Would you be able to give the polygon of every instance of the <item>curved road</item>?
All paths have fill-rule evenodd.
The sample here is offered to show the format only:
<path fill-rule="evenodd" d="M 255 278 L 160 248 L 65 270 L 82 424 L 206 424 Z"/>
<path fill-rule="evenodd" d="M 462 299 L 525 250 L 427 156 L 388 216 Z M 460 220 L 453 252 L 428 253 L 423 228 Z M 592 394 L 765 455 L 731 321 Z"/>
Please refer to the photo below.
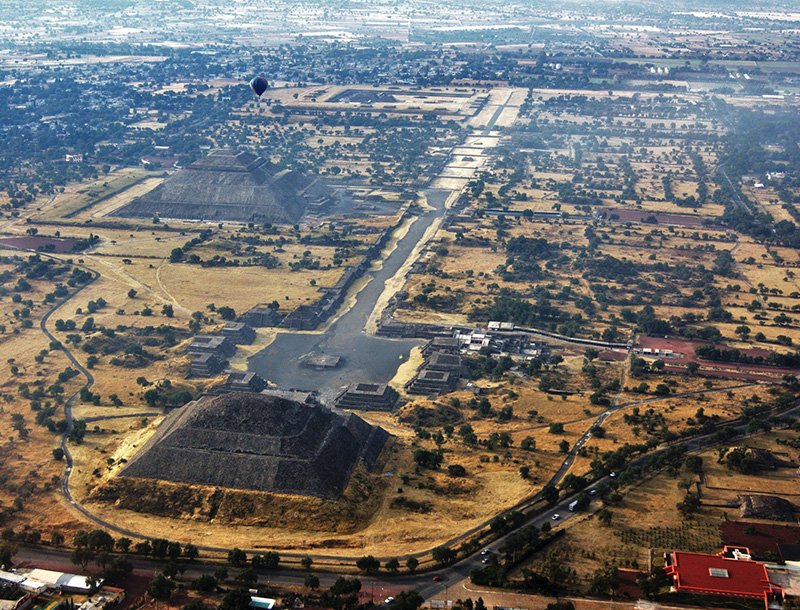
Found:
<path fill-rule="evenodd" d="M 471 571 L 482 566 L 483 556 L 479 551 L 435 572 L 436 581 L 432 580 L 432 574 L 403 574 L 395 576 L 385 573 L 378 576 L 359 576 L 363 591 L 373 590 L 379 602 L 386 594 L 394 594 L 401 589 L 418 591 L 425 599 L 431 599 L 469 575 Z M 579 494 L 574 494 L 562 499 L 554 505 L 542 507 L 529 513 L 526 520 L 515 530 L 491 542 L 485 549 L 491 555 L 501 555 L 500 550 L 508 538 L 521 528 L 534 525 L 540 528 L 544 524 L 553 522 L 552 515 L 557 512 L 560 516 L 559 523 L 567 522 L 576 513 L 571 513 L 567 507 Z M 69 565 L 71 553 L 68 549 L 22 546 L 15 559 L 36 564 L 45 563 L 63 565 Z M 302 585 L 310 571 L 282 568 L 260 576 L 259 582 L 269 585 Z M 698 451 L 716 443 L 716 433 L 683 440 L 634 460 L 627 466 L 634 466 L 640 461 L 662 453 L 671 447 L 683 445 L 689 451 Z M 183 564 L 186 568 L 183 578 L 190 579 L 215 572 L 218 565 L 196 562 Z M 164 561 L 133 556 L 129 557 L 135 569 L 155 574 L 164 566 Z M 332 585 L 339 574 L 312 570 L 317 573 L 323 588 Z M 781 411 L 772 413 L 771 417 L 793 414 L 800 410 L 800 401 Z M 747 435 L 747 425 L 741 422 L 734 422 L 723 427 L 731 427 L 742 436 Z M 610 478 L 605 477 L 594 482 L 581 492 L 589 491 Z"/>
<path fill-rule="evenodd" d="M 69 488 L 69 480 L 73 466 L 73 459 L 68 446 L 68 437 L 72 430 L 74 421 L 72 411 L 72 406 L 84 388 L 90 390 L 94 383 L 94 378 L 90 371 L 82 365 L 65 345 L 61 344 L 61 350 L 66 356 L 76 370 L 87 379 L 83 387 L 71 395 L 64 405 L 64 414 L 66 426 L 60 442 L 61 449 L 63 450 L 66 463 L 65 471 L 61 484 L 61 493 L 68 501 L 85 515 L 90 517 L 90 514 L 79 506 L 72 497 Z M 40 330 L 53 342 L 60 343 L 56 337 L 47 329 L 47 323 L 52 315 L 59 309 L 72 299 L 75 295 L 98 279 L 99 275 L 94 271 L 84 267 L 80 267 L 92 274 L 92 278 L 63 299 L 44 314 L 40 321 Z"/>
<path fill-rule="evenodd" d="M 376 578 L 363 580 L 368 585 L 382 584 L 400 585 L 418 590 L 425 598 L 433 595 L 444 588 L 452 578 L 466 576 L 473 569 L 480 566 L 480 555 L 476 553 L 441 571 L 443 582 L 439 583 L 430 580 L 430 576 L 420 575 L 406 575 L 382 580 Z M 68 399 L 64 406 L 67 428 L 61 440 L 61 446 L 65 453 L 66 467 L 61 486 L 61 492 L 66 500 L 85 517 L 99 526 L 119 534 L 135 538 L 147 539 L 152 537 L 116 526 L 95 515 L 75 501 L 69 489 L 69 481 L 73 466 L 73 460 L 68 447 L 68 438 L 73 426 L 72 406 L 80 393 L 80 389 Z M 717 388 L 678 394 L 667 397 L 653 397 L 614 405 L 599 416 L 573 446 L 548 484 L 555 485 L 567 474 L 581 449 L 590 438 L 593 430 L 600 425 L 614 412 L 627 407 L 671 398 L 729 390 L 731 388 Z M 566 497 L 554 506 L 535 508 L 542 500 L 541 491 L 509 510 L 527 511 L 527 520 L 521 527 L 533 524 L 539 526 L 549 521 L 553 512 L 563 513 L 564 520 L 569 517 L 568 505 L 576 496 Z M 40 321 L 40 329 L 52 341 L 58 341 L 46 327 L 49 317 L 80 291 L 100 276 L 92 270 L 84 269 L 92 273 L 92 279 L 49 310 Z M 296 584 L 306 577 L 307 572 L 296 570 L 281 570 L 273 574 L 273 581 L 279 579 L 287 584 Z M 64 345 L 62 350 L 73 365 L 87 380 L 83 388 L 90 389 L 94 383 L 93 376 Z M 714 434 L 681 441 L 674 444 L 687 446 L 687 450 L 696 450 L 714 442 Z M 363 336 L 362 318 L 366 312 L 357 307 L 358 311 L 350 324 L 340 324 L 359 336 Z M 325 555 L 311 555 L 313 559 L 352 565 L 357 558 Z M 487 526 L 488 521 L 447 542 L 446 546 L 454 546 Z M 47 554 L 63 557 L 64 553 L 54 549 L 42 550 L 25 550 L 23 554 L 41 558 Z M 507 104 L 508 100 L 497 109 L 484 133 L 488 133 Z M 159 566 L 160 562 L 137 558 L 133 561 L 136 566 Z M 496 552 L 510 534 L 507 534 L 489 545 L 490 552 Z M 197 546 L 201 551 L 227 553 L 227 548 L 208 546 Z M 199 564 L 191 569 L 202 571 L 213 571 L 214 567 Z M 304 553 L 282 553 L 285 557 L 300 558 L 308 555 Z M 738 430 L 744 425 L 736 422 L 725 425 Z M 431 551 L 427 550 L 413 554 L 417 557 L 427 556 Z M 442 196 L 443 192 L 429 191 L 429 195 Z M 308 335 L 297 334 L 301 341 L 307 341 Z M 648 453 L 648 457 L 666 450 L 666 448 Z M 435 204 L 433 215 L 441 212 L 441 208 Z M 799 405 L 794 405 L 784 413 L 796 410 Z M 384 268 L 394 267 L 385 261 Z M 423 225 L 424 217 L 415 224 Z M 284 367 L 286 363 L 285 359 L 279 359 Z M 264 552 L 262 549 L 248 552 Z M 601 481 L 594 481 L 592 486 L 596 485 Z M 313 336 L 315 342 L 321 339 Z M 372 298 L 363 300 L 368 303 Z"/>
<path fill-rule="evenodd" d="M 69 481 L 73 466 L 73 459 L 69 450 L 68 437 L 73 425 L 72 405 L 81 393 L 78 389 L 65 404 L 65 419 L 67 423 L 67 429 L 61 439 L 61 446 L 64 451 L 66 463 L 65 473 L 61 485 L 61 492 L 64 498 L 85 517 L 99 526 L 120 535 L 141 539 L 154 539 L 151 536 L 121 527 L 102 519 L 77 502 L 72 496 L 69 486 Z M 592 431 L 615 412 L 621 409 L 641 404 L 646 404 L 670 398 L 677 398 L 724 391 L 734 388 L 748 387 L 755 384 L 743 384 L 743 385 L 680 393 L 665 397 L 651 397 L 617 404 L 602 413 L 595 420 L 569 451 L 558 469 L 546 484 L 557 485 L 570 469 L 581 449 L 591 437 Z M 51 316 L 82 289 L 96 280 L 100 276 L 91 270 L 84 267 L 93 274 L 93 278 L 50 309 L 41 319 L 40 326 L 43 333 L 52 341 L 58 341 L 46 327 Z M 93 386 L 94 378 L 89 370 L 84 367 L 70 351 L 66 345 L 62 345 L 62 350 L 75 368 L 86 378 L 84 388 L 89 389 Z M 488 520 L 470 529 L 443 544 L 452 548 L 488 526 Z M 518 503 L 507 511 L 530 511 L 543 499 L 540 492 Z M 358 558 L 332 555 L 310 554 L 312 558 L 321 561 L 352 565 Z M 551 508 L 544 508 L 530 513 L 529 523 L 541 524 L 548 519 L 541 516 Z M 200 550 L 213 553 L 226 553 L 227 548 L 206 545 L 198 546 Z M 471 569 L 477 565 L 473 556 L 458 563 L 455 567 L 467 565 Z M 310 555 L 306 553 L 281 553 L 286 557 L 297 559 Z M 430 555 L 430 548 L 413 554 L 413 557 L 422 558 Z M 570 499 L 566 499 L 553 509 L 565 511 Z M 247 550 L 251 553 L 263 552 L 263 549 Z M 142 417 L 151 413 L 141 413 Z M 505 537 L 493 545 L 499 544 Z M 690 439 L 686 443 L 695 442 Z"/>

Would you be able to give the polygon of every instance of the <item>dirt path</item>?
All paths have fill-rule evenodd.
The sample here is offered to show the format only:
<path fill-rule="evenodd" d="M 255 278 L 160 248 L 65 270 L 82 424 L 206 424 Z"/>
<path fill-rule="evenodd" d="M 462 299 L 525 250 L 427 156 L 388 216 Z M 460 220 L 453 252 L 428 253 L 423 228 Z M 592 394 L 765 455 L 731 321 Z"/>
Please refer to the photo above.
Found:
<path fill-rule="evenodd" d="M 164 265 L 167 261 L 167 259 L 163 259 L 156 269 L 156 278 L 160 289 L 167 297 L 171 301 L 175 308 L 189 315 L 193 314 L 189 309 L 180 304 L 177 300 L 168 290 L 164 284 L 161 277 L 161 271 Z"/>

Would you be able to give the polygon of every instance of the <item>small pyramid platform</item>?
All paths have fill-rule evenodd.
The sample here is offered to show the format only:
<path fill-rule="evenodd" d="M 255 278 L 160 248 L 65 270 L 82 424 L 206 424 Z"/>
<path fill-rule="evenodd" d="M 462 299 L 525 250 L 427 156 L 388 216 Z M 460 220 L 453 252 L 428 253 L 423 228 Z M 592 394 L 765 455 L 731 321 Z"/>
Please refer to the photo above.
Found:
<path fill-rule="evenodd" d="M 168 219 L 294 224 L 300 219 L 309 207 L 318 208 L 333 198 L 331 191 L 322 181 L 302 175 L 298 172 L 276 166 L 264 158 L 245 152 L 236 152 L 229 149 L 219 149 L 172 175 L 150 192 L 134 200 L 115 212 L 114 216 L 141 218 L 157 217 Z"/>
<path fill-rule="evenodd" d="M 310 405 L 272 396 L 242 392 L 235 392 L 216 396 L 205 396 L 173 412 L 165 418 L 155 433 L 122 470 L 119 476 L 162 480 L 177 483 L 311 496 L 334 500 L 343 492 L 356 465 L 361 461 L 369 472 L 377 467 L 378 459 L 390 435 L 381 428 L 369 424 L 354 414 L 337 412 L 318 405 Z"/>

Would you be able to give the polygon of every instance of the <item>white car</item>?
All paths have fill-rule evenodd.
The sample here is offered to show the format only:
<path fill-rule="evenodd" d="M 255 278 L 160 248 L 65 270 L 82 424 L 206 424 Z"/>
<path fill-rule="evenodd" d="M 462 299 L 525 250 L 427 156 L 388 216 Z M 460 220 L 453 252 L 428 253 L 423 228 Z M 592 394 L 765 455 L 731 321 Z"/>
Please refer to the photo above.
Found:
<path fill-rule="evenodd" d="M 556 513 L 557 514 L 553 514 L 551 518 L 554 521 L 556 521 L 560 519 L 560 514 Z"/>
<path fill-rule="evenodd" d="M 483 556 L 488 555 L 491 551 L 487 548 L 485 549 L 484 549 L 479 553 Z"/>
<path fill-rule="evenodd" d="M 396 599 L 392 596 L 388 596 L 384 601 L 384 603 L 388 605 L 393 603 L 395 600 Z"/>
<path fill-rule="evenodd" d="M 609 475 L 609 477 L 613 478 L 617 476 L 616 473 L 617 472 L 611 472 Z"/>

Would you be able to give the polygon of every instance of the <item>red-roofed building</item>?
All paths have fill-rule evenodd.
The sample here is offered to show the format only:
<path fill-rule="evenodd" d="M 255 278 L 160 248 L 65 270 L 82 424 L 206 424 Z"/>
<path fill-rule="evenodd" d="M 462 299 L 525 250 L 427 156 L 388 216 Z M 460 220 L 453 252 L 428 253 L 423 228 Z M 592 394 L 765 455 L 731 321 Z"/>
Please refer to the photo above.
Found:
<path fill-rule="evenodd" d="M 765 565 L 750 559 L 749 549 L 741 547 L 725 547 L 721 553 L 714 555 L 710 554 L 676 551 L 665 555 L 665 569 L 668 575 L 672 576 L 674 589 L 679 592 L 760 599 L 764 600 L 767 609 L 771 600 L 782 598 L 782 588 L 770 582 Z"/>
<path fill-rule="evenodd" d="M 780 558 L 787 559 L 780 555 L 779 545 L 786 545 L 791 544 L 800 545 L 800 527 L 780 524 L 770 524 L 741 521 L 730 521 L 726 520 L 721 523 L 720 527 L 722 540 L 724 545 L 740 545 L 748 547 L 756 558 L 771 561 Z"/>

